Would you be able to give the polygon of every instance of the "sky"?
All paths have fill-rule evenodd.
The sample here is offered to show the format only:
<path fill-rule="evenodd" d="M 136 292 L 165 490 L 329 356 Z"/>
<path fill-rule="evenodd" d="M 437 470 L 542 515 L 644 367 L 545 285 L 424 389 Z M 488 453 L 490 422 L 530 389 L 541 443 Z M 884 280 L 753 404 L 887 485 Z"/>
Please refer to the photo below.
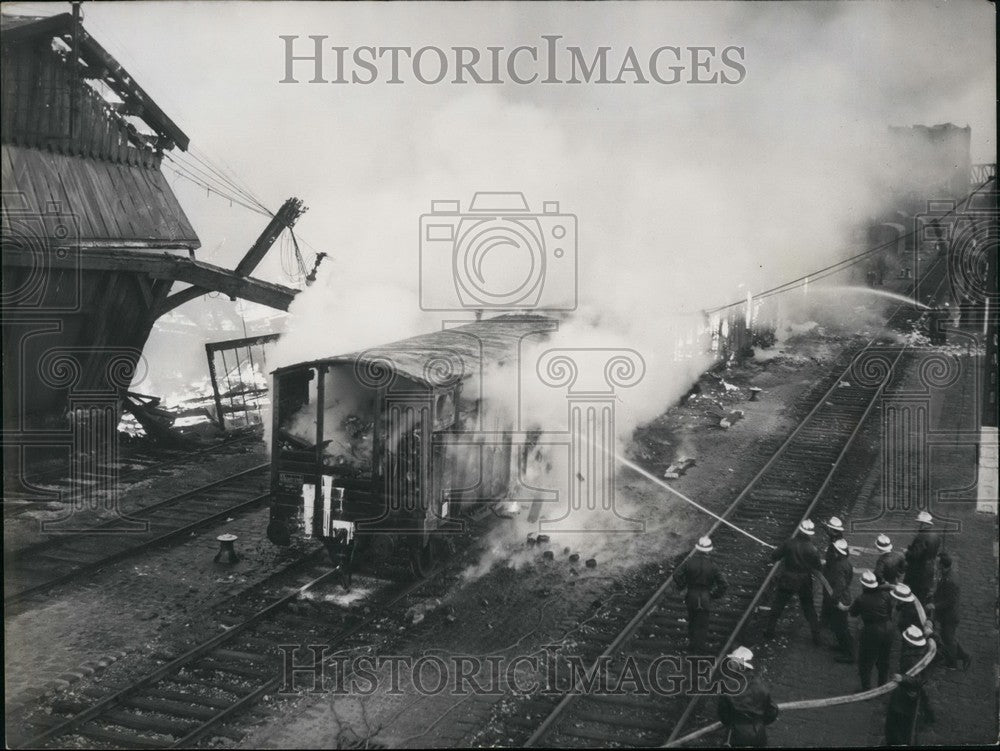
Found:
<path fill-rule="evenodd" d="M 155 331 L 147 349 L 151 381 L 139 390 L 168 391 L 203 374 L 203 341 L 231 338 L 242 314 L 250 334 L 281 327 L 287 334 L 278 357 L 282 362 L 344 351 L 439 327 L 442 317 L 419 309 L 420 219 L 437 199 L 458 199 L 464 212 L 475 191 L 522 191 L 533 211 L 549 200 L 576 217 L 578 315 L 640 349 L 657 348 L 657 321 L 678 311 L 695 312 L 809 272 L 846 253 L 854 224 L 878 212 L 887 126 L 951 122 L 972 128 L 972 162 L 996 162 L 995 9 L 989 2 L 962 2 L 380 3 L 186 2 L 84 3 L 84 25 L 190 137 L 197 154 L 230 171 L 272 212 L 294 194 L 309 207 L 297 228 L 307 266 L 317 250 L 331 254 L 318 281 L 293 304 L 292 316 L 275 323 L 254 306 L 204 298 L 188 304 Z M 564 65 L 571 45 L 589 58 L 606 46 L 614 73 L 630 47 L 641 62 L 662 46 L 740 48 L 745 74 L 733 84 L 488 84 L 420 83 L 403 63 L 405 83 L 387 85 L 384 61 L 375 84 L 306 83 L 309 65 L 297 63 L 299 84 L 285 84 L 284 35 L 298 36 L 304 52 L 310 35 L 325 35 L 328 47 L 394 46 L 451 48 L 544 47 L 543 35 L 559 35 Z M 231 267 L 240 259 L 267 219 L 164 170 L 203 243 L 198 258 Z M 49 15 L 62 9 L 58 4 L 4 3 L 4 12 Z M 257 274 L 272 281 L 289 281 L 274 250 Z M 197 326 L 196 336 L 170 334 L 184 323 Z"/>

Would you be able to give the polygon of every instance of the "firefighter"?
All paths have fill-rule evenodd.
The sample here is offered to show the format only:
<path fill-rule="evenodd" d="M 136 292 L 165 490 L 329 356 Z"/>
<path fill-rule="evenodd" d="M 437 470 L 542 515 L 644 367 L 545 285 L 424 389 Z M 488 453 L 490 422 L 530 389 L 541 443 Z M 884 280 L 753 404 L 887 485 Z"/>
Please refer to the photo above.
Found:
<path fill-rule="evenodd" d="M 942 656 L 948 668 L 956 668 L 958 661 L 962 662 L 963 670 L 968 670 L 972 661 L 971 657 L 964 649 L 957 638 L 957 629 L 959 622 L 960 587 L 953 578 L 952 559 L 947 553 L 941 553 L 940 558 L 940 578 L 934 593 L 933 604 L 934 616 L 939 629 Z"/>
<path fill-rule="evenodd" d="M 907 585 L 900 583 L 893 586 L 890 593 L 895 602 L 897 630 L 903 633 L 911 626 L 915 625 L 922 630 L 920 619 L 916 606 L 916 599 Z"/>
<path fill-rule="evenodd" d="M 921 511 L 917 518 L 919 529 L 906 551 L 906 565 L 904 581 L 911 589 L 915 597 L 922 602 L 928 602 L 933 582 L 935 570 L 935 562 L 941 546 L 941 539 L 939 534 L 932 530 L 933 518 L 927 511 Z"/>
<path fill-rule="evenodd" d="M 886 535 L 880 534 L 876 540 L 876 547 L 881 553 L 876 562 L 874 572 L 880 585 L 884 584 L 895 585 L 904 575 L 906 568 L 906 558 L 902 553 L 893 550 L 891 539 Z"/>
<path fill-rule="evenodd" d="M 821 562 L 819 554 L 810 538 L 816 533 L 812 520 L 807 519 L 801 522 L 792 538 L 784 543 L 771 554 L 771 561 L 781 561 L 782 569 L 778 577 L 777 589 L 765 633 L 765 638 L 773 638 L 776 625 L 785 607 L 792 598 L 797 595 L 803 611 L 812 633 L 813 642 L 817 645 L 821 644 L 818 619 L 814 608 L 812 577 L 814 573 L 819 573 Z"/>
<path fill-rule="evenodd" d="M 907 746 L 912 744 L 912 736 L 918 715 L 930 723 L 934 723 L 934 715 L 923 687 L 923 680 L 917 676 L 904 676 L 892 693 L 887 708 L 885 729 L 886 745 L 893 746 Z"/>
<path fill-rule="evenodd" d="M 860 636 L 858 666 L 862 690 L 867 691 L 870 687 L 871 668 L 875 665 L 878 675 L 878 685 L 883 685 L 888 679 L 890 654 L 894 637 L 894 629 L 891 621 L 892 611 L 892 599 L 887 588 L 879 585 L 873 571 L 865 571 L 861 578 L 863 590 L 850 607 L 849 614 L 853 617 L 860 617 L 863 623 Z"/>
<path fill-rule="evenodd" d="M 828 540 L 828 544 L 825 552 L 824 561 L 837 560 L 839 555 L 835 549 L 836 540 L 844 539 L 844 525 L 840 518 L 834 516 L 824 523 Z"/>
<path fill-rule="evenodd" d="M 851 602 L 850 590 L 853 577 L 853 568 L 849 558 L 849 548 L 846 540 L 840 538 L 831 546 L 834 552 L 828 556 L 824 566 L 824 575 L 832 590 L 831 592 L 824 591 L 821 615 L 821 622 L 830 628 L 836 638 L 837 662 L 854 663 L 853 642 L 848 623 L 848 612 Z"/>
<path fill-rule="evenodd" d="M 771 696 L 770 689 L 763 679 L 753 672 L 753 653 L 747 648 L 741 646 L 727 657 L 731 666 L 745 674 L 749 679 L 745 688 L 740 694 L 733 696 L 725 694 L 719 697 L 717 708 L 719 719 L 727 731 L 727 745 L 733 747 L 767 747 L 766 726 L 776 721 L 779 711 Z"/>
<path fill-rule="evenodd" d="M 899 663 L 899 672 L 904 675 L 926 655 L 927 638 L 923 630 L 919 625 L 910 625 L 902 634 L 903 639 L 901 645 Z"/>
<path fill-rule="evenodd" d="M 727 585 L 717 566 L 710 556 L 713 550 L 712 540 L 707 536 L 699 539 L 695 547 L 694 553 L 685 560 L 673 574 L 674 584 L 681 590 L 686 590 L 686 601 L 688 616 L 689 649 L 694 654 L 704 654 L 707 647 L 708 627 L 711 608 L 711 601 L 722 596 Z"/>

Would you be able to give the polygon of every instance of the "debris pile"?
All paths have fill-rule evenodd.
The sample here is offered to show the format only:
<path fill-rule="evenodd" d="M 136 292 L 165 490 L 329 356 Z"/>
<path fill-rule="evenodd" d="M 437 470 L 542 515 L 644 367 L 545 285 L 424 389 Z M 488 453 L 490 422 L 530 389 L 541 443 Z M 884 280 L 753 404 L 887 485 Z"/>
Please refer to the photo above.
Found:
<path fill-rule="evenodd" d="M 684 457 L 671 464 L 665 472 L 663 476 L 667 479 L 676 479 L 685 474 L 688 469 L 695 466 L 696 462 L 694 458 Z"/>

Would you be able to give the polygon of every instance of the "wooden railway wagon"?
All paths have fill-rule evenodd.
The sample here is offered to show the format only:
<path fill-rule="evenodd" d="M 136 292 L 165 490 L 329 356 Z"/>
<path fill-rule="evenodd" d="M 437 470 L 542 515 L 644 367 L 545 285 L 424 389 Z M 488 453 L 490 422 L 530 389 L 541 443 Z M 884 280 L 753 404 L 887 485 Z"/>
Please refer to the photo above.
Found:
<path fill-rule="evenodd" d="M 424 576 L 442 552 L 445 535 L 461 528 L 461 518 L 473 508 L 503 498 L 517 481 L 521 454 L 511 450 L 513 417 L 489 393 L 488 383 L 508 378 L 518 366 L 520 349 L 526 341 L 537 341 L 555 327 L 555 320 L 536 315 L 504 315 L 350 354 L 297 364 L 274 371 L 272 389 L 272 501 L 268 535 L 274 544 L 289 544 L 293 535 L 301 534 L 324 543 L 335 562 L 343 563 L 347 571 L 363 554 L 378 571 L 407 566 L 414 575 Z"/>

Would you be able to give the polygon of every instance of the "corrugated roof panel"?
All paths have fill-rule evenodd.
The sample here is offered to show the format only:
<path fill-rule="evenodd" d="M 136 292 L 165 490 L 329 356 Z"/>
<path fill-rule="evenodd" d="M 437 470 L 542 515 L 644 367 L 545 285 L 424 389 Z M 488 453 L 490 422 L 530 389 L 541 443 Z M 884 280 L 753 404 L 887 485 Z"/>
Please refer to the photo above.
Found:
<path fill-rule="evenodd" d="M 163 175 L 158 169 L 91 159 L 14 146 L 3 145 L 3 210 L 44 212 L 53 203 L 58 203 L 62 211 L 73 214 L 80 229 L 80 242 L 125 247 L 134 244 L 152 248 L 198 248 L 200 241 Z"/>
<path fill-rule="evenodd" d="M 445 385 L 454 378 L 458 379 L 482 372 L 482 368 L 513 363 L 522 341 L 533 334 L 555 330 L 557 323 L 556 319 L 540 315 L 508 314 L 414 337 L 352 353 L 328 358 L 279 369 L 274 372 L 282 372 L 307 365 L 322 363 L 353 363 L 357 366 L 371 367 L 382 365 L 389 365 L 397 372 L 419 383 L 435 386 Z"/>

